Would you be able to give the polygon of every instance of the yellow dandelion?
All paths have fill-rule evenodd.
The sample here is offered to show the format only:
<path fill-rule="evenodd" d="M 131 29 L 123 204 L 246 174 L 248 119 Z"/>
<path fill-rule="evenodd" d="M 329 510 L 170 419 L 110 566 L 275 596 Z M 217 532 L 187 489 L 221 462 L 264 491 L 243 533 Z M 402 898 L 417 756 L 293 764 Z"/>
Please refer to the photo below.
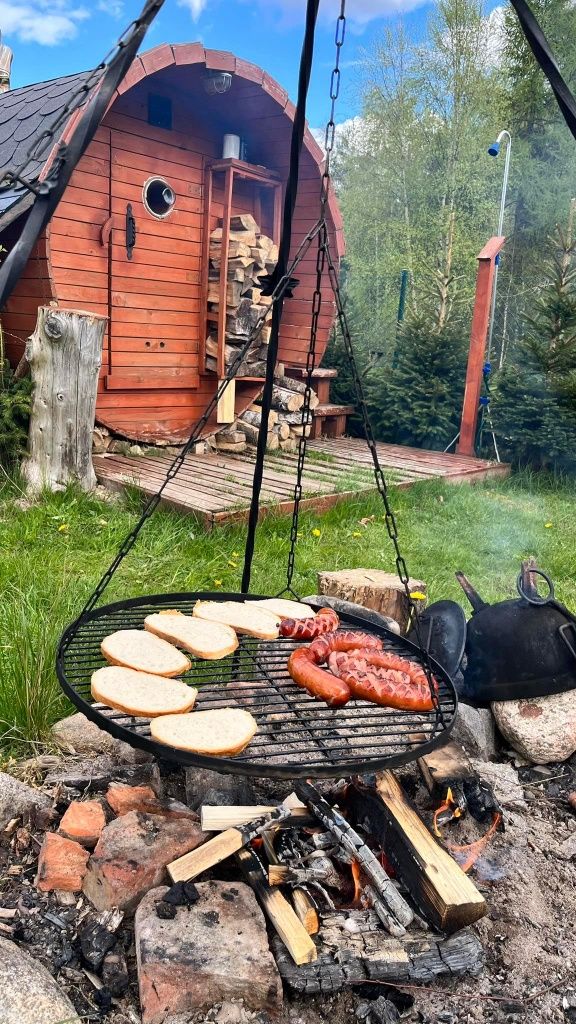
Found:
<path fill-rule="evenodd" d="M 358 538 L 362 536 L 362 533 L 359 531 L 355 531 L 352 533 L 352 537 L 354 538 Z"/>
<path fill-rule="evenodd" d="M 235 551 L 233 551 L 232 554 L 232 558 L 236 559 L 239 557 L 239 553 Z"/>
<path fill-rule="evenodd" d="M 414 600 L 424 600 L 426 599 L 426 595 L 420 591 L 414 591 L 410 592 L 410 598 Z"/>
<path fill-rule="evenodd" d="M 545 528 L 548 529 L 553 527 L 553 523 L 552 522 L 548 522 L 544 524 Z"/>
<path fill-rule="evenodd" d="M 313 528 L 311 532 L 313 536 L 317 538 L 321 537 L 321 533 L 320 529 L 316 528 Z"/>
<path fill-rule="evenodd" d="M 217 587 L 221 587 L 223 582 L 221 579 L 215 579 L 214 581 L 214 585 Z"/>
<path fill-rule="evenodd" d="M 69 525 L 67 524 L 61 524 L 58 528 L 58 532 L 63 533 L 67 533 L 69 529 Z"/>
<path fill-rule="evenodd" d="M 229 560 L 227 564 L 231 567 L 233 568 L 237 568 L 237 564 L 235 561 L 231 560 Z"/>

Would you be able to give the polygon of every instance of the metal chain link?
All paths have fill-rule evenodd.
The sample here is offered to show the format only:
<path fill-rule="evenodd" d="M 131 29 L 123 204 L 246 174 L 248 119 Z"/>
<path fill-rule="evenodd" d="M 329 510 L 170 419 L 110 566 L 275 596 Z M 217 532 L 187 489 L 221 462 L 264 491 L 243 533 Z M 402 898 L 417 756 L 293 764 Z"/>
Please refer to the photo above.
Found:
<path fill-rule="evenodd" d="M 285 293 L 290 286 L 291 278 L 323 226 L 318 221 L 302 241 L 284 276 L 279 280 L 272 293 L 270 306 L 265 308 L 251 331 L 248 338 L 231 363 L 225 376 L 201 417 L 197 420 L 186 443 L 171 464 L 159 489 L 148 501 L 137 523 L 124 540 L 113 561 L 101 579 L 79 615 L 78 622 L 94 608 L 123 560 L 133 547 L 142 529 L 157 507 L 165 489 L 178 473 L 191 449 L 200 438 L 202 433 L 230 382 L 235 376 L 237 369 L 253 342 L 260 332 L 269 314 L 270 309 Z"/>
<path fill-rule="evenodd" d="M 297 478 L 294 490 L 294 505 L 291 526 L 286 588 L 280 593 L 287 592 L 298 598 L 292 587 L 295 564 L 300 504 L 302 496 L 302 480 L 307 447 L 306 433 L 311 416 L 310 403 L 312 388 L 312 375 L 315 367 L 318 325 L 322 301 L 322 280 L 326 264 L 346 353 L 352 374 L 355 391 L 366 439 L 372 458 L 376 486 L 383 502 L 386 528 L 394 549 L 396 571 L 405 593 L 419 646 L 424 656 L 424 668 L 434 706 L 441 722 L 443 717 L 432 675 L 429 651 L 423 646 L 416 604 L 411 595 L 409 572 L 399 544 L 397 521 L 390 503 L 387 482 L 379 460 L 376 442 L 365 399 L 364 389 L 358 369 L 348 322 L 342 298 L 337 270 L 331 254 L 326 219 L 331 178 L 330 163 L 335 141 L 335 109 L 340 87 L 340 57 L 346 29 L 345 0 L 341 0 L 340 13 L 337 20 L 335 34 L 336 58 L 330 81 L 331 109 L 325 132 L 325 163 L 321 181 L 320 212 L 315 290 L 313 295 L 310 340 L 306 365 L 306 387 L 301 423 L 303 428 L 298 447 Z"/>
<path fill-rule="evenodd" d="M 26 173 L 33 163 L 45 160 L 56 136 L 67 124 L 72 114 L 84 104 L 93 88 L 100 80 L 107 67 L 112 66 L 129 43 L 136 32 L 154 16 L 163 5 L 164 0 L 147 0 L 139 16 L 129 24 L 115 44 L 101 62 L 72 94 L 49 126 L 44 129 L 27 151 L 24 160 L 17 168 L 0 169 L 0 193 L 18 184 L 37 195 L 44 195 L 50 192 L 57 184 L 59 169 L 65 157 L 65 147 L 62 147 L 56 155 L 47 178 L 40 183 L 34 183 L 27 179 Z"/>
<path fill-rule="evenodd" d="M 406 562 L 400 549 L 397 523 L 390 502 L 387 482 L 379 460 L 376 442 L 365 398 L 364 388 L 358 369 L 348 321 L 341 294 L 338 273 L 332 256 L 328 239 L 326 239 L 326 256 L 330 281 L 336 304 L 337 314 L 355 390 L 357 407 L 360 413 L 367 443 L 373 462 L 373 469 L 376 485 L 384 506 L 386 528 L 395 551 L 395 565 L 398 577 L 403 586 L 405 595 L 410 611 L 410 618 L 415 630 L 417 643 L 424 657 L 424 668 L 434 706 L 441 722 L 444 721 L 433 678 L 429 651 L 423 642 L 417 607 L 410 588 L 410 578 Z"/>
<path fill-rule="evenodd" d="M 335 37 L 336 56 L 334 66 L 331 73 L 329 93 L 331 104 L 329 117 L 326 125 L 324 142 L 325 158 L 320 190 L 320 209 L 315 289 L 312 301 L 312 315 L 310 331 L 310 341 L 307 354 L 304 400 L 301 422 L 302 433 L 299 439 L 296 474 L 296 481 L 293 494 L 293 508 L 290 535 L 290 542 L 287 565 L 286 586 L 280 593 L 289 593 L 298 598 L 292 586 L 295 566 L 300 506 L 303 492 L 302 481 L 307 450 L 307 432 L 312 419 L 310 405 L 311 401 L 313 373 L 316 366 L 317 336 L 322 299 L 322 280 L 326 263 L 326 250 L 328 238 L 326 219 L 331 181 L 330 168 L 330 161 L 335 141 L 335 120 L 336 102 L 339 96 L 341 76 L 340 59 L 346 31 L 345 0 L 341 0 L 340 12 L 336 22 Z"/>

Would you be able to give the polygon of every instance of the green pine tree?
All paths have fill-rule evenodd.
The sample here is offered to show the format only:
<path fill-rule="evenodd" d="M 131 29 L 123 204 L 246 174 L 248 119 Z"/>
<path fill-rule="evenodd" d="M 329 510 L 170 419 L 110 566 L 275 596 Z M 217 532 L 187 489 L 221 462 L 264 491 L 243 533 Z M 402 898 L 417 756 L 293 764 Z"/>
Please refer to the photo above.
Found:
<path fill-rule="evenodd" d="M 366 387 L 369 410 L 377 436 L 384 441 L 412 446 L 442 450 L 448 445 L 458 430 L 465 378 L 466 350 L 465 330 L 451 320 L 440 327 L 435 325 L 432 318 L 425 316 L 411 316 L 401 328 L 398 339 L 396 364 L 392 369 L 375 367 L 368 374 Z"/>
<path fill-rule="evenodd" d="M 546 280 L 533 311 L 524 318 L 524 332 L 513 358 L 503 370 L 498 381 L 493 409 L 496 429 L 501 436 L 506 454 L 517 462 L 530 465 L 538 469 L 576 471 L 576 241 L 574 237 L 574 221 L 576 204 L 573 200 L 567 231 L 558 227 L 549 241 L 542 265 Z"/>

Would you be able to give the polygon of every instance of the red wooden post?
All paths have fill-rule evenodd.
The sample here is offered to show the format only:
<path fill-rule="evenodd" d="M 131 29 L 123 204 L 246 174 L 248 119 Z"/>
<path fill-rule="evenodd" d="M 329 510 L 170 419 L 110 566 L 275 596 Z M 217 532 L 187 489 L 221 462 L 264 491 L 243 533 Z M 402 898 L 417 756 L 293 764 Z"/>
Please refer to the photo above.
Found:
<path fill-rule="evenodd" d="M 458 454 L 473 456 L 475 452 L 474 447 L 477 425 L 483 368 L 485 356 L 496 257 L 504 245 L 505 237 L 493 236 L 478 255 L 478 265 L 474 308 L 472 320 L 468 361 L 460 430 L 460 437 L 456 450 Z"/>

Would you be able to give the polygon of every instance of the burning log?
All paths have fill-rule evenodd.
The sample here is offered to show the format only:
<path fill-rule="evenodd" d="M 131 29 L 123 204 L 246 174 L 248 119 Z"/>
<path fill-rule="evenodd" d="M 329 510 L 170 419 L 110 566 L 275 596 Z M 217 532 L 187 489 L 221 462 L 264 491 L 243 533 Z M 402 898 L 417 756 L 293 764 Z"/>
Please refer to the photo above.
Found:
<path fill-rule="evenodd" d="M 247 881 L 254 890 L 266 914 L 282 940 L 284 957 L 287 950 L 295 965 L 311 964 L 317 959 L 316 946 L 294 910 L 279 890 L 269 885 L 262 865 L 258 857 L 252 849 L 244 848 L 236 854 L 236 858 Z"/>
<path fill-rule="evenodd" d="M 297 794 L 313 811 L 321 822 L 334 836 L 339 844 L 356 859 L 374 886 L 382 903 L 383 908 L 387 908 L 387 914 L 382 913 L 381 920 L 393 935 L 403 935 L 413 919 L 412 911 L 371 851 L 338 810 L 331 808 L 315 787 L 308 783 L 299 783 L 296 787 Z"/>
<path fill-rule="evenodd" d="M 398 877 L 406 887 L 425 918 L 442 931 L 452 932 L 474 922 L 486 914 L 487 907 L 484 899 L 474 884 L 450 855 L 435 840 L 391 772 L 387 771 L 376 774 L 375 790 L 357 783 L 351 799 L 355 819 L 376 837 L 393 865 Z"/>

